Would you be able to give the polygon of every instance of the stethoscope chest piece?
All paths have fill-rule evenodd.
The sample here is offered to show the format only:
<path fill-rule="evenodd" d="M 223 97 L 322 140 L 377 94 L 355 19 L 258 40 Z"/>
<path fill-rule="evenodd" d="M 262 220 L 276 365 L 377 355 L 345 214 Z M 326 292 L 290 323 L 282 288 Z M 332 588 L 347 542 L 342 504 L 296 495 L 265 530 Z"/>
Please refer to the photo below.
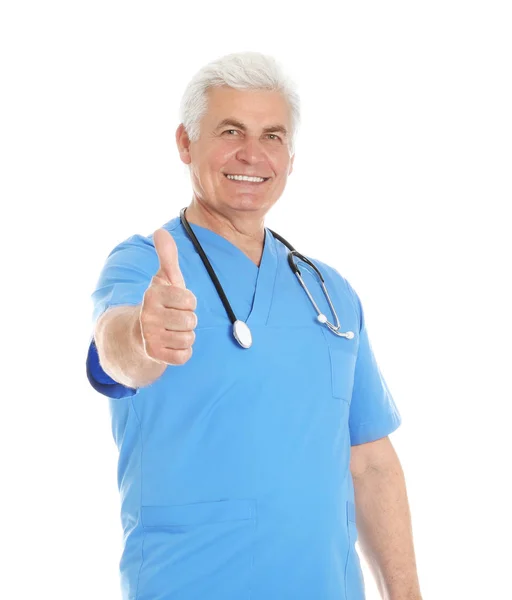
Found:
<path fill-rule="evenodd" d="M 247 348 L 251 347 L 252 343 L 252 335 L 250 330 L 246 323 L 240 320 L 236 320 L 233 324 L 233 335 L 242 348 Z"/>

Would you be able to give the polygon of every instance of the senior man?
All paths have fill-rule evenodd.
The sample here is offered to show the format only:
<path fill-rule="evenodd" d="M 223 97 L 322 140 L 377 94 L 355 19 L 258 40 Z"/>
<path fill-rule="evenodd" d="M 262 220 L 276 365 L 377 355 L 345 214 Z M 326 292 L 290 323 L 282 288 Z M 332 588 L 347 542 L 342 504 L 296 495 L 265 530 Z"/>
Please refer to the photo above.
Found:
<path fill-rule="evenodd" d="M 265 215 L 281 196 L 293 167 L 295 135 L 299 121 L 299 99 L 293 85 L 273 58 L 256 53 L 239 53 L 223 57 L 201 68 L 185 90 L 176 140 L 180 158 L 189 167 L 193 191 L 189 206 L 150 236 L 136 234 L 118 244 L 109 254 L 92 295 L 94 330 L 87 358 L 87 375 L 94 388 L 110 398 L 113 434 L 119 451 L 118 481 L 121 498 L 124 547 L 119 567 L 124 600 L 362 600 L 366 593 L 355 543 L 357 538 L 383 598 L 390 600 L 420 599 L 404 476 L 388 436 L 402 421 L 372 352 L 360 299 L 349 283 L 332 267 L 316 259 L 297 257 L 302 283 L 289 266 L 287 241 L 264 226 Z M 342 325 L 337 326 L 315 268 L 319 269 Z M 302 284 L 306 286 L 318 305 L 314 307 Z"/>

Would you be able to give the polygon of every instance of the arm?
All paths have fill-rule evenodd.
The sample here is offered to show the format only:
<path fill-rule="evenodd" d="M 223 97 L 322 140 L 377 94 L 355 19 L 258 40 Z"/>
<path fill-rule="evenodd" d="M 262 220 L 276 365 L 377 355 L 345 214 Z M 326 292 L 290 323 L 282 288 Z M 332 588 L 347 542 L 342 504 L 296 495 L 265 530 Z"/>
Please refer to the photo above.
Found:
<path fill-rule="evenodd" d="M 411 521 L 403 472 L 398 458 L 388 437 L 384 437 L 375 441 L 352 446 L 350 466 L 354 484 L 356 516 L 360 547 L 375 579 L 380 593 L 383 600 L 422 600 L 419 586 L 413 545 Z"/>
<path fill-rule="evenodd" d="M 141 305 L 131 306 L 124 305 L 110 308 L 97 320 L 94 336 L 100 362 L 104 371 L 117 382 L 132 388 L 148 386 L 161 376 L 166 369 L 167 365 L 152 359 L 146 354 L 143 343 L 139 319 Z"/>

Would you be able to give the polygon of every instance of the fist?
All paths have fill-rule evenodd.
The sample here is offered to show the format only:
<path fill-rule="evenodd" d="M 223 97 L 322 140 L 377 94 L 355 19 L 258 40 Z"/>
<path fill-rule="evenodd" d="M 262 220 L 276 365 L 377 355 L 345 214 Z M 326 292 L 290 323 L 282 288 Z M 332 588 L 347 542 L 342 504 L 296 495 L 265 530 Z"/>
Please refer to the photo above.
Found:
<path fill-rule="evenodd" d="M 147 356 L 158 362 L 170 365 L 181 365 L 187 362 L 192 354 L 192 346 L 195 340 L 194 330 L 197 324 L 197 317 L 195 312 L 197 301 L 193 293 L 187 289 L 178 263 L 178 251 L 175 241 L 168 231 L 162 228 L 154 232 L 154 244 L 159 260 L 159 268 L 153 277 L 149 286 L 144 294 L 139 317 L 143 346 Z"/>

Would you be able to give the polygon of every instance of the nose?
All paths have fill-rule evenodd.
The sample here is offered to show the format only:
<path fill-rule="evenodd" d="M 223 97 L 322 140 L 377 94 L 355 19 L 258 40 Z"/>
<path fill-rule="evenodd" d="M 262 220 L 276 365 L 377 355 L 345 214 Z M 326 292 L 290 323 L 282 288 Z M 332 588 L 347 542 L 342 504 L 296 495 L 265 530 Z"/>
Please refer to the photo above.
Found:
<path fill-rule="evenodd" d="M 236 154 L 237 159 L 247 163 L 252 164 L 256 163 L 260 161 L 264 158 L 264 151 L 262 146 L 260 142 L 257 138 L 247 135 L 244 140 L 241 141 L 241 145 Z"/>

